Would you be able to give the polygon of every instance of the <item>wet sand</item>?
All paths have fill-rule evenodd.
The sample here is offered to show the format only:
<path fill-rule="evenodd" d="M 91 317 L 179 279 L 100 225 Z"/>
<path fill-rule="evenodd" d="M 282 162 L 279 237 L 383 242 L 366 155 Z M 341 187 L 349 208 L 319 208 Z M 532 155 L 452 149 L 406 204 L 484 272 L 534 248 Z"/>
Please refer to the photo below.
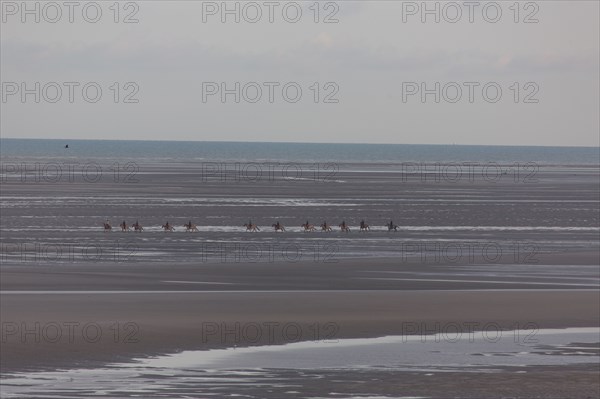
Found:
<path fill-rule="evenodd" d="M 21 369 L 66 367 L 76 365 L 90 365 L 187 349 L 205 349 L 238 345 L 279 344 L 303 340 L 372 337 L 392 335 L 441 333 L 451 324 L 456 324 L 466 333 L 471 329 L 480 330 L 485 327 L 491 331 L 540 328 L 586 327 L 599 325 L 600 296 L 597 290 L 528 292 L 507 290 L 492 292 L 437 291 L 279 292 L 228 292 L 100 294 L 44 294 L 2 295 L 3 323 L 16 322 L 18 332 L 7 336 L 2 346 L 2 363 L 4 372 Z M 98 323 L 102 337 L 96 343 L 97 329 L 89 327 L 85 336 L 82 330 L 87 323 Z M 39 334 L 22 334 L 23 322 L 31 332 L 36 322 L 40 323 Z M 252 324 L 257 324 L 263 338 L 257 340 L 255 330 L 241 331 Z M 50 324 L 59 325 L 63 337 L 57 342 L 52 342 L 57 334 Z M 284 334 L 283 327 L 296 322 L 300 327 Z M 68 323 L 78 323 L 73 329 L 73 342 L 69 342 Z M 115 338 L 115 323 L 119 323 L 120 338 Z M 278 323 L 273 325 L 270 336 L 267 323 Z M 134 323 L 136 327 L 125 327 L 126 323 Z M 315 326 L 320 326 L 321 332 L 317 334 Z"/>
<path fill-rule="evenodd" d="M 507 179 L 497 182 L 424 182 L 419 178 L 403 182 L 397 166 L 377 165 L 387 171 L 348 171 L 357 165 L 341 167 L 333 182 L 298 181 L 244 182 L 202 181 L 193 165 L 143 166 L 136 184 L 119 184 L 114 182 L 45 184 L 4 181 L 2 185 L 2 252 L 0 309 L 2 322 L 1 365 L 3 374 L 29 370 L 88 367 L 184 350 L 285 343 L 294 341 L 435 333 L 455 323 L 463 328 L 502 330 L 600 326 L 597 169 L 559 167 L 541 171 L 534 185 Z M 538 367 L 527 373 L 438 375 L 433 384 L 426 384 L 427 376 L 389 370 L 353 371 L 346 375 L 380 383 L 335 383 L 338 392 L 409 396 L 515 397 L 597 397 L 597 364 L 588 366 Z M 370 233 L 302 233 L 298 228 L 308 217 L 312 223 L 348 221 L 355 228 L 363 217 L 375 228 Z M 113 221 L 138 219 L 148 228 L 141 234 L 102 231 L 101 224 L 107 217 Z M 190 218 L 203 229 L 198 233 L 162 233 L 159 225 L 167 220 L 179 227 Z M 306 388 L 299 397 L 324 395 L 325 387 L 305 375 L 294 379 Z M 240 226 L 250 218 L 265 228 L 257 234 L 245 233 Z M 278 219 L 291 231 L 277 234 L 264 229 Z M 402 227 L 398 233 L 384 231 L 382 226 L 391 218 Z M 263 334 L 259 340 L 248 332 L 257 325 Z M 258 397 L 278 396 L 257 387 Z M 280 330 L 291 325 L 300 334 Z M 331 381 L 345 378 L 332 371 Z"/>

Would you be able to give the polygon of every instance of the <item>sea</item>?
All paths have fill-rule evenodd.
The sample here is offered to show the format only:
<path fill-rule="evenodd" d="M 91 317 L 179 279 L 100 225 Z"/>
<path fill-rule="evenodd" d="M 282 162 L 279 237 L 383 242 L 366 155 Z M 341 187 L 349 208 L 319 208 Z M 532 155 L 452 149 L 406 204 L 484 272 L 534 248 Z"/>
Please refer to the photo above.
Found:
<path fill-rule="evenodd" d="M 369 163 L 404 162 L 488 162 L 507 163 L 518 162 L 522 163 L 531 162 L 550 165 L 600 165 L 600 147 L 505 146 L 455 145 L 362 144 L 315 143 L 184 141 L 87 140 L 57 139 L 24 139 L 2 138 L 0 142 L 0 157 L 71 158 L 96 159 L 100 158 L 117 159 L 151 159 L 155 161 L 216 160 L 310 162 L 365 162 Z"/>

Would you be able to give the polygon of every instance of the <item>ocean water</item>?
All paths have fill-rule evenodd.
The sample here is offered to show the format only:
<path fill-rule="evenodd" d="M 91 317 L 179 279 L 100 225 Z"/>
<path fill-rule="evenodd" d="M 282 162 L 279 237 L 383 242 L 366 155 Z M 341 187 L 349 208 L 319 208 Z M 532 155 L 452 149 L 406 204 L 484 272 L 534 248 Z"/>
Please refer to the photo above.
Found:
<path fill-rule="evenodd" d="M 194 161 L 210 159 L 245 161 L 258 160 L 297 162 L 350 162 L 354 163 L 403 162 L 494 162 L 510 163 L 514 162 L 556 165 L 600 165 L 600 147 L 488 146 L 450 145 L 361 144 L 280 143 L 258 142 L 216 142 L 93 140 L 49 139 L 13 139 L 5 138 L 0 140 L 0 153 L 1 157 L 70 158 L 151 159 L 153 161 Z M 68 144 L 69 149 L 63 148 Z"/>

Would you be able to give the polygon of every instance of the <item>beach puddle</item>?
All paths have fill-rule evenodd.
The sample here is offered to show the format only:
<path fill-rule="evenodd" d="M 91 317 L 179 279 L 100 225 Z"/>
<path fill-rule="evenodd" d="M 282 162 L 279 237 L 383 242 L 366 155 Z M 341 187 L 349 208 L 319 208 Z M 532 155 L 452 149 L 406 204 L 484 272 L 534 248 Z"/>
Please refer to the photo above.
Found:
<path fill-rule="evenodd" d="M 184 351 L 176 354 L 140 359 L 125 363 L 112 364 L 101 368 L 6 374 L 1 381 L 1 397 L 43 397 L 64 398 L 95 397 L 199 397 L 222 397 L 226 393 L 250 397 L 316 397 L 304 393 L 302 388 L 311 384 L 323 384 L 326 394 L 321 397 L 392 397 L 365 392 L 358 396 L 337 394 L 325 387 L 338 382 L 357 384 L 367 382 L 366 376 L 393 372 L 425 377 L 448 373 L 526 373 L 529 367 L 599 364 L 600 327 L 534 330 L 449 332 L 432 335 L 392 336 L 364 339 L 347 339 L 201 351 Z"/>

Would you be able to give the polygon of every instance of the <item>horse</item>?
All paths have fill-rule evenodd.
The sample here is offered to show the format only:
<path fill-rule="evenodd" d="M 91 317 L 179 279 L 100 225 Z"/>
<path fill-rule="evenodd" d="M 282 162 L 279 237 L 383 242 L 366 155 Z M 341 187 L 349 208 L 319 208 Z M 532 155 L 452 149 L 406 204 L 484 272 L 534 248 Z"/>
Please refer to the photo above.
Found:
<path fill-rule="evenodd" d="M 346 232 L 346 233 L 350 232 L 350 229 L 348 225 L 347 225 L 344 220 L 339 226 L 342 232 Z"/>
<path fill-rule="evenodd" d="M 320 225 L 322 231 L 328 232 L 332 231 L 332 228 L 326 223 L 328 222 L 324 222 L 324 223 Z"/>
<path fill-rule="evenodd" d="M 186 232 L 197 232 L 199 231 L 196 225 L 192 223 L 191 224 L 191 220 L 189 223 L 183 225 L 183 226 L 186 230 Z"/>
<path fill-rule="evenodd" d="M 276 232 L 279 231 L 285 232 L 285 227 L 278 222 L 274 224 L 272 224 L 272 226 Z"/>
<path fill-rule="evenodd" d="M 112 229 L 112 227 L 109 220 L 105 220 L 107 221 L 103 222 L 104 230 L 104 232 L 111 231 Z"/>
<path fill-rule="evenodd" d="M 124 221 L 120 224 L 121 230 L 122 232 L 126 232 L 131 230 L 131 228 L 127 225 L 125 221 Z"/>
<path fill-rule="evenodd" d="M 394 222 L 390 220 L 390 222 L 385 226 L 388 228 L 388 232 L 394 230 L 394 231 L 398 231 L 398 226 L 392 223 Z"/>
<path fill-rule="evenodd" d="M 163 230 L 166 232 L 173 232 L 175 230 L 173 226 L 169 224 L 168 220 L 165 225 L 162 225 Z"/>
<path fill-rule="evenodd" d="M 244 223 L 244 227 L 246 227 L 246 231 L 257 232 L 255 231 L 260 231 L 260 228 L 255 224 L 250 223 L 246 223 L 245 225 Z"/>
<path fill-rule="evenodd" d="M 316 231 L 316 229 L 314 225 L 308 223 L 308 222 L 300 226 L 305 229 L 303 230 L 306 232 L 312 232 Z"/>
<path fill-rule="evenodd" d="M 369 225 L 364 222 L 364 220 L 363 219 L 360 223 L 360 231 L 370 231 L 370 229 Z"/>
<path fill-rule="evenodd" d="M 143 230 L 142 224 L 141 226 L 137 220 L 136 221 L 132 226 L 134 228 L 134 232 L 140 232 L 140 234 Z"/>

